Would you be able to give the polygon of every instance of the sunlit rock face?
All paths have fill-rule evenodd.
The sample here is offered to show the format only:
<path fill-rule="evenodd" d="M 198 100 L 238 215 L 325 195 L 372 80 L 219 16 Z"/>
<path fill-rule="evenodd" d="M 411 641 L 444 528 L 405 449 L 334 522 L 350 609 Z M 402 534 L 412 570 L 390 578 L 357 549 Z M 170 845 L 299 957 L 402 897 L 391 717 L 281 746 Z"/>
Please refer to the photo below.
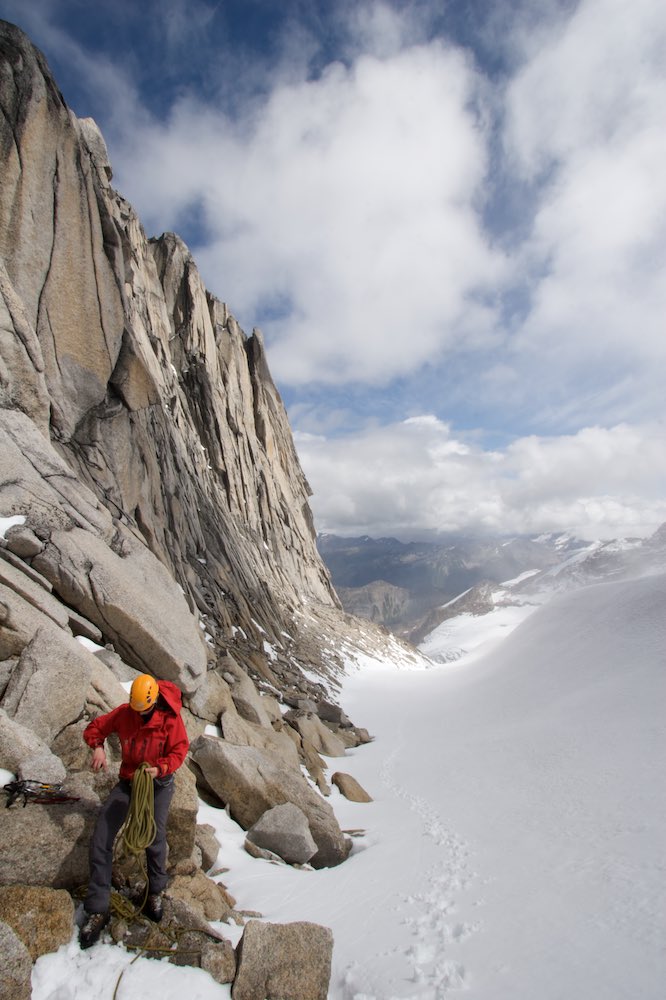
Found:
<path fill-rule="evenodd" d="M 216 797 L 245 828 L 258 823 L 287 862 L 328 868 L 345 862 L 351 847 L 330 806 L 302 773 L 305 766 L 324 794 L 330 793 L 320 753 L 341 755 L 371 739 L 334 703 L 346 664 L 367 657 L 416 661 L 419 655 L 382 630 L 343 613 L 317 549 L 305 482 L 286 415 L 269 371 L 260 333 L 246 337 L 225 305 L 206 292 L 188 248 L 172 233 L 148 241 L 133 208 L 114 190 L 105 143 L 93 120 L 79 120 L 68 110 L 43 58 L 16 27 L 0 21 L 0 770 L 16 777 L 8 792 L 25 796 L 45 781 L 66 784 L 65 809 L 40 800 L 7 811 L 0 863 L 0 886 L 77 890 L 88 878 L 88 844 L 101 802 L 117 779 L 121 750 L 113 735 L 106 741 L 109 769 L 93 774 L 82 734 L 91 719 L 126 702 L 129 684 L 139 671 L 176 683 L 184 695 L 182 715 L 193 749 L 186 765 L 178 768 L 168 830 L 170 889 L 164 920 L 177 916 L 179 932 L 207 926 L 188 901 L 206 899 L 205 919 L 225 919 L 234 904 L 203 872 L 204 850 L 197 843 L 197 792 Z M 325 996 L 330 972 L 331 932 L 313 925 L 293 924 L 302 936 L 284 945 L 291 950 L 289 996 Z M 214 960 L 202 954 L 199 941 L 189 958 L 228 983 L 236 970 L 230 943 Z M 314 986 L 310 974 L 313 940 L 322 953 Z M 299 816 L 299 837 L 285 828 L 284 812 Z M 255 974 L 251 944 L 242 983 Z"/>
<path fill-rule="evenodd" d="M 118 777 L 121 752 L 114 734 L 106 742 L 109 771 L 91 772 L 91 754 L 81 735 L 91 719 L 126 702 L 129 684 L 139 671 L 176 683 L 184 695 L 182 715 L 192 746 L 187 763 L 177 770 L 168 830 L 170 890 L 164 913 L 184 933 L 229 916 L 235 902 L 201 868 L 218 854 L 197 844 L 198 795 L 209 796 L 246 828 L 256 825 L 285 862 L 332 868 L 345 862 L 351 847 L 324 795 L 330 793 L 323 754 L 339 755 L 372 739 L 335 704 L 345 667 L 366 657 L 418 661 L 420 655 L 374 625 L 344 614 L 316 548 L 306 480 L 299 465 L 284 407 L 271 378 L 260 333 L 246 337 L 225 305 L 206 292 L 188 248 L 172 233 L 148 241 L 133 208 L 111 187 L 112 172 L 103 138 L 93 120 L 78 120 L 66 106 L 42 57 L 16 27 L 0 21 L 0 771 L 13 776 L 7 800 L 50 782 L 66 787 L 60 806 L 39 800 L 6 810 L 0 880 L 12 892 L 78 890 L 88 879 L 88 845 L 99 807 Z M 311 924 L 292 924 L 298 939 L 281 942 L 290 953 L 288 994 L 301 997 L 327 995 L 332 932 Z M 209 945 L 206 958 L 198 940 L 188 959 L 226 983 L 234 978 L 235 962 L 229 942 Z M 243 951 L 240 990 L 258 973 L 251 941 Z M 21 987 L 29 991 L 30 953 L 24 948 Z M 314 982 L 311 971 L 314 946 L 322 951 Z M 270 961 L 259 973 L 275 977 Z M 191 902 L 206 900 L 201 914 Z"/>
<path fill-rule="evenodd" d="M 163 652 L 167 674 L 193 692 L 215 653 L 228 645 L 243 652 L 255 671 L 271 684 L 285 668 L 298 678 L 300 658 L 294 612 L 306 605 L 337 609 L 337 599 L 316 549 L 308 501 L 310 491 L 298 461 L 284 407 L 271 378 L 260 333 L 246 337 L 225 305 L 206 292 L 188 248 L 172 233 L 148 241 L 133 209 L 111 186 L 112 173 L 103 138 L 92 119 L 78 120 L 67 107 L 42 57 L 20 30 L 4 22 L 0 30 L 0 138 L 2 181 L 0 189 L 0 432 L 3 436 L 0 515 L 23 515 L 40 551 L 33 557 L 55 594 L 90 621 L 139 670 Z M 318 666 L 317 649 L 308 641 L 307 666 Z"/>
<path fill-rule="evenodd" d="M 74 770 L 86 769 L 87 759 L 56 745 L 66 731 L 77 746 L 84 720 L 119 703 L 137 670 L 176 682 L 184 694 L 186 723 L 193 739 L 213 722 L 228 743 L 272 748 L 296 768 L 316 751 L 281 715 L 279 700 L 294 708 L 335 701 L 345 663 L 369 656 L 414 661 L 419 655 L 376 626 L 343 613 L 317 550 L 308 501 L 310 491 L 298 461 L 284 406 L 270 376 L 260 333 L 246 337 L 225 305 L 206 292 L 188 248 L 172 233 L 148 240 L 132 207 L 111 187 L 112 172 L 103 138 L 92 119 L 78 120 L 66 106 L 42 56 L 18 28 L 0 21 L 0 547 L 0 709 L 25 731 L 23 759 L 0 759 L 0 766 L 21 774 L 35 756 L 30 734 L 40 741 L 40 758 L 57 774 L 65 757 Z M 362 742 L 363 730 L 324 733 L 343 748 Z M 78 638 L 99 646 L 96 657 Z"/>

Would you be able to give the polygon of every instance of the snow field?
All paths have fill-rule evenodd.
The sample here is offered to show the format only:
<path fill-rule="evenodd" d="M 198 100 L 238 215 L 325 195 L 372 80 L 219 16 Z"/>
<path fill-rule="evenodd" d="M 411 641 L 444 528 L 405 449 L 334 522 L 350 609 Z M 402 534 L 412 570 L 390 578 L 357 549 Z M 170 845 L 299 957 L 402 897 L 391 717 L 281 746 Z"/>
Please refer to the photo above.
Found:
<path fill-rule="evenodd" d="M 369 804 L 349 803 L 333 788 L 330 800 L 343 829 L 364 830 L 347 861 L 337 868 L 311 872 L 251 859 L 242 849 L 244 833 L 223 811 L 201 805 L 200 820 L 215 825 L 222 847 L 217 863 L 230 869 L 221 876 L 241 908 L 259 910 L 268 921 L 314 920 L 332 928 L 335 942 L 329 1000 L 443 1000 L 460 994 L 480 1000 L 662 1000 L 666 971 L 666 922 L 663 899 L 666 864 L 665 724 L 666 577 L 654 576 L 631 582 L 598 585 L 560 597 L 534 612 L 501 643 L 493 642 L 455 662 L 429 670 L 408 670 L 380 664 L 350 672 L 340 699 L 350 717 L 375 735 L 375 742 L 328 761 L 330 770 L 352 773 L 375 799 Z M 82 954 L 74 940 L 57 954 L 43 957 L 35 966 L 33 1000 L 111 1000 L 119 969 L 133 960 L 123 949 L 101 944 Z M 187 992 L 191 1000 L 230 997 L 230 991 L 195 972 L 139 958 L 122 978 L 117 999 L 168 1000 Z M 235 942 L 241 929 L 221 927 Z"/>

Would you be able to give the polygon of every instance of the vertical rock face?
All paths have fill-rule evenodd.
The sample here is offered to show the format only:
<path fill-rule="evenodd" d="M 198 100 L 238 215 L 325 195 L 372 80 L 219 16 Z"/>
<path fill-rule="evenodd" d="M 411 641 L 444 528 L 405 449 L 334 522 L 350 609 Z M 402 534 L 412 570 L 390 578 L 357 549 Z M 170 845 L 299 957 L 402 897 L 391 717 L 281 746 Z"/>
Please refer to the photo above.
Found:
<path fill-rule="evenodd" d="M 303 761 L 326 792 L 323 764 L 311 741 L 329 754 L 370 739 L 328 704 L 324 722 L 300 733 L 278 706 L 277 698 L 298 710 L 330 698 L 345 658 L 364 655 L 416 660 L 395 638 L 342 612 L 316 548 L 308 502 L 309 490 L 297 458 L 284 408 L 270 376 L 260 333 L 246 337 L 224 304 L 207 293 L 185 244 L 172 233 L 148 241 L 132 208 L 115 190 L 103 138 L 92 120 L 78 120 L 67 108 L 42 57 L 18 28 L 0 21 L 0 766 L 26 778 L 60 780 L 63 770 L 80 803 L 59 822 L 47 805 L 8 811 L 0 863 L 0 882 L 79 887 L 87 875 L 87 841 L 106 777 L 86 773 L 90 758 L 80 736 L 88 719 L 126 700 L 125 683 L 144 670 L 177 683 L 184 695 L 184 717 L 192 738 L 217 721 L 222 736 L 200 737 L 192 766 L 201 787 L 230 806 L 248 826 L 274 805 L 298 804 L 317 848 L 310 864 L 319 867 L 344 862 L 350 848 L 330 808 L 300 773 Z M 196 866 L 194 777 L 181 768 L 169 840 L 171 861 Z M 331 944 L 324 941 L 319 979 L 311 994 L 299 984 L 279 996 L 325 995 Z M 219 776 L 218 761 L 235 761 L 236 785 Z M 25 836 L 27 820 L 39 827 L 39 836 Z M 117 768 L 117 749 L 111 742 L 112 769 Z"/>
<path fill-rule="evenodd" d="M 124 619 L 116 606 L 121 574 L 140 567 L 140 586 L 150 591 L 150 558 L 169 573 L 194 619 L 202 618 L 209 648 L 240 645 L 268 680 L 280 665 L 298 666 L 298 654 L 286 650 L 285 634 L 294 632 L 294 612 L 306 602 L 335 609 L 339 605 L 316 549 L 308 502 L 309 490 L 297 458 L 284 407 L 269 372 L 260 333 L 247 338 L 225 306 L 206 291 L 186 246 L 172 233 L 148 241 L 133 209 L 113 188 L 104 141 L 91 119 L 80 121 L 68 110 L 43 58 L 20 30 L 2 21 L 0 33 L 0 428 L 6 448 L 0 470 L 0 515 L 20 514 L 44 546 L 34 560 L 58 597 L 96 623 L 107 641 L 119 640 L 109 633 L 109 615 L 101 610 L 107 598 L 84 565 L 100 566 L 100 546 L 108 549 L 107 579 L 114 579 L 115 620 Z M 208 650 L 202 641 L 200 653 L 169 652 L 188 664 L 187 688 L 195 686 Z M 72 528 L 77 530 L 77 564 L 62 562 Z M 164 578 L 155 570 L 158 608 Z M 175 609 L 180 594 L 167 595 Z M 270 644 L 272 663 L 266 662 L 266 644 Z M 168 674 L 178 680 L 178 662 Z"/>

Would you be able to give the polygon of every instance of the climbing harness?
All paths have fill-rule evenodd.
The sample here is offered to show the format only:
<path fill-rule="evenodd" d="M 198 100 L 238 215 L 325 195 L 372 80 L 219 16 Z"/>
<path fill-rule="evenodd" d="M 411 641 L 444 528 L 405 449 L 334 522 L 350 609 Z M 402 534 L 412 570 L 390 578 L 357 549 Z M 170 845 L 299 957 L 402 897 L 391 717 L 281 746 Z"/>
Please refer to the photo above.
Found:
<path fill-rule="evenodd" d="M 43 782 L 27 779 L 25 780 L 15 780 L 4 785 L 3 790 L 7 797 L 6 808 L 11 807 L 18 799 L 23 798 L 23 808 L 29 801 L 36 804 L 53 804 L 79 801 L 79 797 L 70 795 L 63 791 L 61 784 Z"/>

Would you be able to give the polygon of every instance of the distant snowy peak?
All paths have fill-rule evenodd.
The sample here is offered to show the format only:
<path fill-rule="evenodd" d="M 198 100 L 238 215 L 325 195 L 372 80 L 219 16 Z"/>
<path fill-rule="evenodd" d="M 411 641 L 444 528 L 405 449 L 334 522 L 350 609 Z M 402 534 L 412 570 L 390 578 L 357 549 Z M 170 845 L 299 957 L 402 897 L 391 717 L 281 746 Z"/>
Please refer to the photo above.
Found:
<path fill-rule="evenodd" d="M 570 531 L 526 535 L 473 537 L 460 534 L 441 535 L 438 541 L 403 542 L 394 538 L 342 537 L 328 533 L 317 536 L 317 545 L 331 575 L 335 589 L 346 611 L 377 622 L 417 646 L 444 621 L 464 611 L 477 616 L 487 613 L 496 602 L 516 601 L 533 603 L 547 594 L 624 573 L 644 572 L 634 566 L 652 563 L 666 565 L 666 529 L 649 539 L 583 540 Z"/>
<path fill-rule="evenodd" d="M 646 550 L 660 550 L 666 554 L 666 522 L 661 525 L 653 535 L 643 541 L 643 545 Z"/>
<path fill-rule="evenodd" d="M 540 569 L 532 569 L 525 571 L 518 576 L 510 580 L 504 581 L 499 585 L 503 588 L 510 588 L 516 586 L 521 583 L 539 573 Z"/>
<path fill-rule="evenodd" d="M 502 589 L 497 592 L 503 602 L 509 594 L 522 597 L 539 595 L 539 603 L 548 594 L 606 580 L 638 576 L 644 573 L 666 569 L 666 526 L 662 526 L 654 535 L 647 539 L 625 538 L 602 541 L 585 542 L 570 535 L 556 535 L 540 536 L 536 541 L 558 548 L 562 557 L 561 561 L 549 567 L 525 572 L 513 579 L 502 583 Z"/>
<path fill-rule="evenodd" d="M 412 636 L 419 649 L 434 661 L 447 662 L 460 659 L 504 638 L 538 607 L 548 602 L 554 595 L 597 583 L 629 579 L 666 571 L 666 524 L 648 539 L 617 539 L 609 541 L 582 542 L 570 536 L 549 534 L 531 540 L 551 547 L 559 545 L 562 560 L 548 568 L 527 570 L 499 585 L 484 581 L 466 590 L 431 614 L 418 634 Z"/>
<path fill-rule="evenodd" d="M 538 535 L 532 539 L 536 544 L 540 544 L 559 552 L 566 552 L 588 547 L 591 543 L 588 541 L 580 539 L 575 536 L 568 533 L 555 533 L 551 532 Z"/>

